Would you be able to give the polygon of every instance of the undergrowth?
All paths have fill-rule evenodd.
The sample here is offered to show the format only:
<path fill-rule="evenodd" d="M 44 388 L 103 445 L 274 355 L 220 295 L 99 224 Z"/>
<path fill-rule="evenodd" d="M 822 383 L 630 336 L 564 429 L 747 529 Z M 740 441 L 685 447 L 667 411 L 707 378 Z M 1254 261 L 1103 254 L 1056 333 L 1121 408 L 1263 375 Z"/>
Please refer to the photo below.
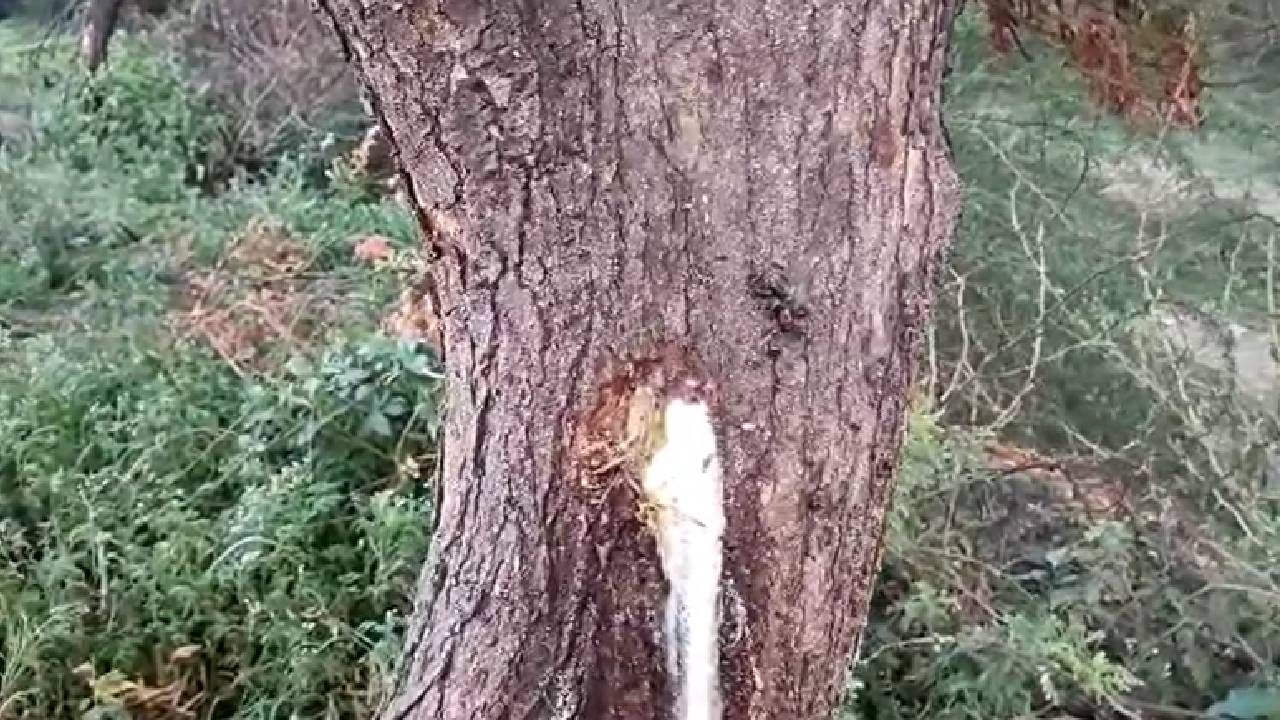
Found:
<path fill-rule="evenodd" d="M 115 46 L 109 71 L 87 83 L 75 72 L 69 45 L 22 43 L 34 33 L 0 24 L 0 71 L 5 102 L 31 124 L 31 139 L 0 146 L 0 466 L 0 718 L 123 717 L 311 718 L 368 716 L 388 691 L 410 590 L 425 550 L 430 507 L 424 487 L 436 441 L 440 383 L 430 351 L 377 336 L 370 320 L 391 296 L 400 279 L 351 261 L 352 244 L 363 234 L 377 233 L 410 248 L 412 221 L 394 205 L 339 186 L 309 186 L 301 161 L 283 156 L 269 175 L 238 167 L 221 141 L 227 118 L 192 86 L 181 64 L 126 36 Z M 226 266 L 256 217 L 280 225 L 300 261 L 289 289 L 312 288 L 336 309 L 307 344 L 279 344 L 264 372 L 240 373 L 196 333 L 185 333 L 174 310 L 191 278 Z"/>
<path fill-rule="evenodd" d="M 1024 37 L 1026 56 L 991 54 L 980 12 L 959 19 L 948 106 L 951 137 L 967 198 L 926 359 L 922 412 L 910 438 L 889 528 L 889 546 L 849 714 L 858 718 L 1272 718 L 1280 716 L 1280 422 L 1274 317 L 1279 175 L 1250 154 L 1278 152 L 1265 89 L 1243 82 L 1206 93 L 1206 126 L 1193 132 L 1136 130 L 1092 107 L 1084 85 L 1060 52 Z"/>
<path fill-rule="evenodd" d="M 424 549 L 427 503 L 406 463 L 434 441 L 435 386 L 428 358 L 410 349 L 378 342 L 338 344 L 312 362 L 298 361 L 272 381 L 244 381 L 206 352 L 177 352 L 137 333 L 121 343 L 6 339 L 1 348 L 12 370 L 0 378 L 0 445 L 7 448 L 0 473 L 0 615 L 3 619 L 4 699 L 15 717 L 65 717 L 89 703 L 161 712 L 193 702 L 235 717 L 320 716 L 357 713 L 378 700 L 396 648 L 404 602 Z M 145 700 L 147 687 L 162 690 L 167 706 Z"/>
<path fill-rule="evenodd" d="M 992 436 L 941 427 L 937 415 L 923 410 L 913 416 L 893 511 L 889 517 L 887 550 L 847 716 L 858 719 L 1088 717 L 1206 717 L 1271 718 L 1277 709 L 1276 669 L 1267 663 L 1280 649 L 1279 596 L 1230 561 L 1205 567 L 1194 554 L 1227 551 L 1242 559 L 1258 555 L 1244 546 L 1210 548 L 1193 538 L 1169 536 L 1165 516 L 1131 516 L 1115 493 L 1118 468 L 1090 460 L 1058 463 L 1013 449 L 1012 463 L 997 463 L 1002 448 Z M 1251 541 L 1273 553 L 1280 544 L 1280 527 L 1273 523 Z M 1223 714 L 1200 714 L 1217 703 Z"/>

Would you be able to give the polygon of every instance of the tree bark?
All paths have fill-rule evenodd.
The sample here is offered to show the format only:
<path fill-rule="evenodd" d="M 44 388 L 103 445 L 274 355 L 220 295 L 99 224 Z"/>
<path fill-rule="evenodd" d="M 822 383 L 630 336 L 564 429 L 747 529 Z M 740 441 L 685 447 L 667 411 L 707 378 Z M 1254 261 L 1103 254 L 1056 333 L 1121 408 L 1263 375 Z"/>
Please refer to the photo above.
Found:
<path fill-rule="evenodd" d="M 110 40 L 115 28 L 122 0 L 89 0 L 81 36 L 81 56 L 87 70 L 93 74 L 106 59 Z"/>
<path fill-rule="evenodd" d="M 716 388 L 714 414 L 723 466 L 725 511 L 720 677 L 725 718 L 823 718 L 837 706 L 865 620 L 919 340 L 929 309 L 933 279 L 959 210 L 959 194 L 940 117 L 940 91 L 955 0 L 849 3 L 836 0 L 652 1 L 320 0 L 374 99 L 434 255 L 432 283 L 441 318 L 448 387 L 437 527 L 408 635 L 399 694 L 382 718 L 663 718 L 670 712 L 660 629 L 665 582 L 627 482 L 585 483 L 580 441 L 622 369 L 676 346 Z"/>

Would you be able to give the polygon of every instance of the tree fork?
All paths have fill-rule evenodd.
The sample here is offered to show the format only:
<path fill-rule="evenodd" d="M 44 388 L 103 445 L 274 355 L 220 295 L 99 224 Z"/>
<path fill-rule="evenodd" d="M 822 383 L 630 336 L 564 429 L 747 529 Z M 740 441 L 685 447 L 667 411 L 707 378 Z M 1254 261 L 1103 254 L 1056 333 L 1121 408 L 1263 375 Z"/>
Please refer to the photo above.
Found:
<path fill-rule="evenodd" d="M 940 91 L 955 0 L 909 0 L 856 6 L 836 0 L 644 1 L 319 0 L 372 95 L 431 247 L 449 387 L 437 525 L 406 642 L 403 678 L 385 718 L 668 718 L 676 680 L 666 671 L 663 622 L 667 584 L 624 462 L 602 473 L 588 456 L 610 397 L 630 404 L 649 377 L 634 370 L 666 363 L 674 347 L 715 391 L 709 404 L 722 466 L 724 515 L 718 682 L 725 718 L 826 718 L 839 700 L 867 611 L 919 339 L 929 311 L 933 278 L 955 224 L 960 197 L 940 119 Z"/>

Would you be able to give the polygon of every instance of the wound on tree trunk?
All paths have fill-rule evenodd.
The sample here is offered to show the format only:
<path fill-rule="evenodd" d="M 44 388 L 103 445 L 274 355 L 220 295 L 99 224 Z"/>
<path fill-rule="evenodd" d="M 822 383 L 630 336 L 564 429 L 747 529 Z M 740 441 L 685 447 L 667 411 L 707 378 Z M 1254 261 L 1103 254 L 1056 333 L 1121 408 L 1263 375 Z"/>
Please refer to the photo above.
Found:
<path fill-rule="evenodd" d="M 669 675 L 664 622 L 668 585 L 633 463 L 607 461 L 631 450 L 632 407 L 671 396 L 651 371 L 675 361 L 708 390 L 665 417 L 711 417 L 716 447 L 723 494 L 716 687 L 724 718 L 822 718 L 838 703 L 866 615 L 917 350 L 936 274 L 960 200 L 938 111 L 953 0 L 850 4 L 833 0 L 636 1 L 324 0 L 319 2 L 372 94 L 433 254 L 432 305 L 439 308 L 448 386 L 437 527 L 408 635 L 398 696 L 382 718 L 669 718 L 682 681 Z M 604 445 L 594 444 L 604 418 L 617 409 Z"/>

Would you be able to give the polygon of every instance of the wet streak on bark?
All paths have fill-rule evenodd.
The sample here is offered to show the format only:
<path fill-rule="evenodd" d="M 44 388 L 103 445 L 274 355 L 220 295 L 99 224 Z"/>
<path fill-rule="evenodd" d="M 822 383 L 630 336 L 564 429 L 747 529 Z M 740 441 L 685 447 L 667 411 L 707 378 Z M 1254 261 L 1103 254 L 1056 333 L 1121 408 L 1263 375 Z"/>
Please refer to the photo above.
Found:
<path fill-rule="evenodd" d="M 663 587 L 651 541 L 635 522 L 624 491 L 601 499 L 581 490 L 568 446 L 612 353 L 645 353 L 670 340 L 695 350 L 717 383 L 727 499 L 723 673 L 727 718 L 814 718 L 826 716 L 838 698 L 865 614 L 881 546 L 883 515 L 902 432 L 905 401 L 940 253 L 952 231 L 959 195 L 937 114 L 953 0 L 879 2 L 547 0 L 536 2 L 322 0 L 322 5 L 374 95 L 434 249 L 449 387 L 439 524 L 408 640 L 401 696 L 383 718 L 658 718 L 665 702 L 659 631 Z M 786 299 L 760 297 L 760 276 L 773 277 Z"/>

